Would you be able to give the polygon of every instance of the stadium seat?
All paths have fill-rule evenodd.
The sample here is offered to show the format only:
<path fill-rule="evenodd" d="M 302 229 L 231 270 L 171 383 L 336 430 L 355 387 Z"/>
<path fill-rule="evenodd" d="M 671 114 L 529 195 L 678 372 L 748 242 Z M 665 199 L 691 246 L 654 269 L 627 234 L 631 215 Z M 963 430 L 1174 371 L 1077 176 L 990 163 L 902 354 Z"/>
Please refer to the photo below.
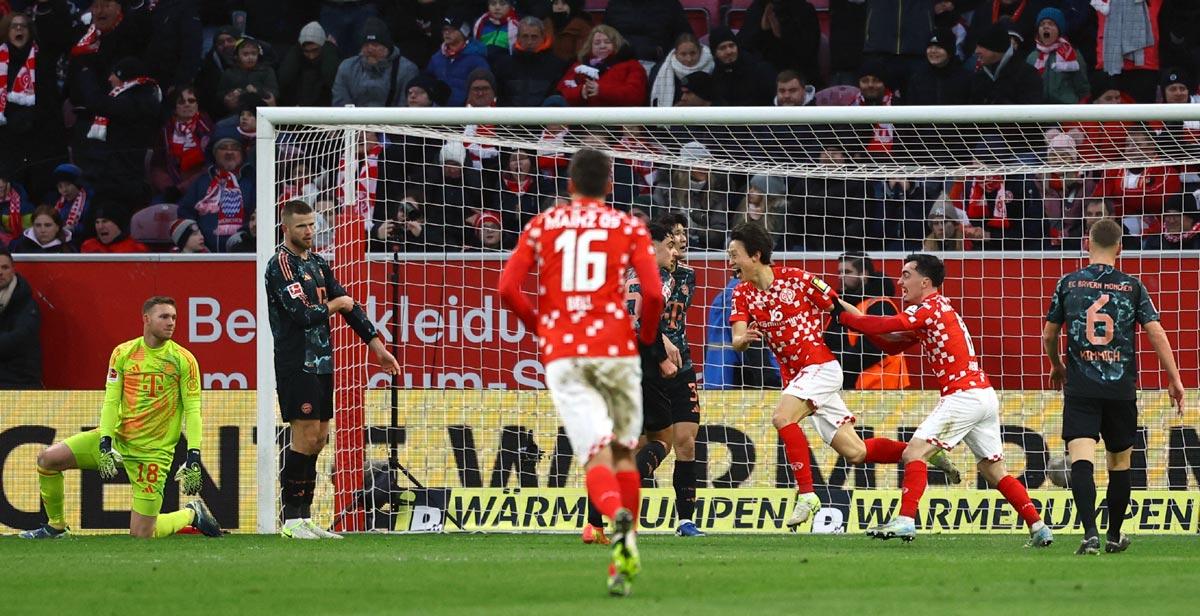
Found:
<path fill-rule="evenodd" d="M 736 32 L 740 30 L 743 26 L 748 9 L 753 4 L 753 0 L 732 0 L 728 8 L 725 13 L 724 23 Z"/>
<path fill-rule="evenodd" d="M 818 106 L 849 106 L 853 103 L 860 93 L 859 88 L 849 85 L 839 85 L 825 88 L 816 93 L 814 99 L 814 104 Z"/>
<path fill-rule="evenodd" d="M 702 8 L 685 8 L 685 14 L 693 32 L 698 37 L 707 36 L 710 27 L 709 10 Z"/>
<path fill-rule="evenodd" d="M 598 25 L 603 23 L 608 4 L 608 0 L 585 0 L 584 9 L 590 16 L 594 25 Z"/>
<path fill-rule="evenodd" d="M 695 34 L 698 38 L 706 34 L 710 28 L 719 25 L 722 0 L 684 0 L 680 3 L 685 9 L 686 14 Z M 700 17 L 704 18 L 703 29 L 699 21 Z"/>
<path fill-rule="evenodd" d="M 178 218 L 176 204 L 154 204 L 143 209 L 134 214 L 130 222 L 129 234 L 133 239 L 149 245 L 168 246 L 172 243 L 170 231 L 171 224 Z"/>

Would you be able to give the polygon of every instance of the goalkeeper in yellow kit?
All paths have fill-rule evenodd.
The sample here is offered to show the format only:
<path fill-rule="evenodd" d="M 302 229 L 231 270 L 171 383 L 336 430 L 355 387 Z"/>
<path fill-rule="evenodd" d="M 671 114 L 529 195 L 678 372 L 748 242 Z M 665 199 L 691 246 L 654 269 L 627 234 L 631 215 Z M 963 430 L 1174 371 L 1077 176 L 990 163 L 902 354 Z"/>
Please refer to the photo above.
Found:
<path fill-rule="evenodd" d="M 201 383 L 198 365 L 192 354 L 172 340 L 177 317 L 174 299 L 157 295 L 143 303 L 143 336 L 117 345 L 110 359 L 99 428 L 73 436 L 44 450 L 37 458 L 40 492 L 49 521 L 39 528 L 22 533 L 20 537 L 37 539 L 62 537 L 68 533 L 63 514 L 64 486 L 62 471 L 73 468 L 98 470 L 104 479 L 113 479 L 122 465 L 132 485 L 130 535 L 144 538 L 169 536 L 190 525 L 209 537 L 221 536 L 222 530 L 201 499 L 197 498 L 178 511 L 160 515 L 164 487 L 184 422 L 189 440 L 187 459 L 176 474 L 185 495 L 199 495 L 202 483 L 201 465 L 202 423 L 200 412 Z"/>

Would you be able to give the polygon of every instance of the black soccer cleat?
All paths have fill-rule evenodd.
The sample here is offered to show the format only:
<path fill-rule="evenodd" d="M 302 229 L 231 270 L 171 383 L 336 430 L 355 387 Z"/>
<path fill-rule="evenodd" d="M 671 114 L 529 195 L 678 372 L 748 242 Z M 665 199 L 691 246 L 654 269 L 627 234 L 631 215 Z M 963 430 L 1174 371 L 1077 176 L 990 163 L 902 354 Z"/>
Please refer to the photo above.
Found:
<path fill-rule="evenodd" d="M 187 508 L 193 510 L 195 514 L 194 519 L 191 525 L 207 537 L 221 537 L 223 533 L 218 522 L 201 499 L 196 499 L 184 505 Z"/>
<path fill-rule="evenodd" d="M 1127 550 L 1131 543 L 1129 537 L 1122 532 L 1115 541 L 1109 537 L 1106 542 L 1105 549 L 1105 553 L 1120 553 Z"/>
<path fill-rule="evenodd" d="M 56 539 L 68 536 L 69 532 L 67 528 L 57 529 L 51 526 L 47 523 L 36 529 L 28 530 L 19 534 L 19 537 L 25 539 Z"/>
<path fill-rule="evenodd" d="M 1095 555 L 1099 553 L 1100 548 L 1100 544 L 1098 536 L 1091 536 L 1084 539 L 1075 553 L 1077 555 Z"/>

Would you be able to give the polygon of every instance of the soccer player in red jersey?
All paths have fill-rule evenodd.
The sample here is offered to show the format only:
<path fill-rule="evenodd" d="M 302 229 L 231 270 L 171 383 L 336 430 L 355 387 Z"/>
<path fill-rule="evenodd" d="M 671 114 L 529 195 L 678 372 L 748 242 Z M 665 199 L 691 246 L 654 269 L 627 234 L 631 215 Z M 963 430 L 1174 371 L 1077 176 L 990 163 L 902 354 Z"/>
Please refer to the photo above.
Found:
<path fill-rule="evenodd" d="M 938 292 L 945 278 L 945 266 L 939 258 L 926 254 L 913 254 L 906 258 L 898 284 L 907 306 L 902 314 L 887 316 L 864 315 L 840 299 L 842 310 L 838 317 L 843 324 L 866 335 L 876 336 L 877 346 L 888 353 L 900 352 L 918 340 L 941 386 L 941 400 L 916 431 L 901 455 L 905 470 L 899 515 L 881 526 L 868 530 L 869 535 L 882 539 L 899 538 L 910 542 L 915 536 L 915 518 L 919 502 L 927 483 L 927 457 L 936 451 L 949 451 L 960 442 L 965 442 L 978 459 L 977 468 L 989 485 L 999 490 L 1029 527 L 1031 538 L 1027 546 L 1048 547 L 1053 539 L 1050 528 L 1043 523 L 1024 486 L 1006 472 L 999 420 L 999 402 L 986 374 L 980 369 L 970 333 L 948 299 Z"/>
<path fill-rule="evenodd" d="M 659 274 L 647 228 L 639 221 L 606 205 L 602 199 L 611 191 L 611 159 L 601 151 L 585 148 L 574 154 L 569 167 L 570 200 L 537 215 L 529 222 L 500 278 L 499 291 L 502 302 L 538 335 L 548 388 L 573 449 L 586 470 L 586 485 L 591 503 L 614 524 L 612 559 L 609 569 L 609 592 L 615 595 L 628 595 L 631 581 L 641 569 L 635 542 L 635 529 L 640 499 L 640 478 L 632 454 L 642 430 L 641 370 L 637 342 L 651 346 L 659 336 L 657 328 L 647 326 L 636 336 L 632 321 L 625 309 L 624 271 L 631 266 L 641 279 L 652 280 Z M 659 285 L 649 285 L 643 292 L 639 318 L 656 323 L 665 303 Z M 522 290 L 523 278 L 538 265 L 537 312 Z"/>
<path fill-rule="evenodd" d="M 771 420 L 784 444 L 786 457 L 796 479 L 798 496 L 787 526 L 794 528 L 812 518 L 822 504 L 814 492 L 808 442 L 799 422 L 808 416 L 822 439 L 851 464 L 872 463 L 898 463 L 905 446 L 902 442 L 884 438 L 861 439 L 852 426 L 856 419 L 840 396 L 843 382 L 842 368 L 823 340 L 825 313 L 834 307 L 837 294 L 820 278 L 802 269 L 771 264 L 772 241 L 766 230 L 757 223 L 738 224 L 732 231 L 729 252 L 733 272 L 744 281 L 734 287 L 731 313 L 732 347 L 742 353 L 754 342 L 765 338 L 780 365 L 782 379 L 786 386 Z M 944 456 L 938 456 L 935 466 L 946 471 L 954 481 L 958 473 Z"/>

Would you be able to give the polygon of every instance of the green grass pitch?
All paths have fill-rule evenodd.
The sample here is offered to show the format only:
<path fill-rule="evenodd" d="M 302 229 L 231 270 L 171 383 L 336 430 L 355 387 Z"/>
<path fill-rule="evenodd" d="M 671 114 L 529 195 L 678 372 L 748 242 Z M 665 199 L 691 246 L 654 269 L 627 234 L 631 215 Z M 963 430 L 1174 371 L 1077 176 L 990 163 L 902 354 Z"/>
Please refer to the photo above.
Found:
<path fill-rule="evenodd" d="M 343 541 L 288 541 L 272 536 L 235 535 L 215 540 L 184 536 L 144 542 L 116 535 L 33 542 L 0 537 L 0 613 L 9 614 L 272 614 L 602 614 L 863 614 L 915 613 L 938 614 L 1196 614 L 1200 603 L 1200 538 L 1193 536 L 1136 537 L 1130 552 L 1117 555 L 1073 556 L 1079 536 L 1064 536 L 1048 550 L 1023 549 L 1023 536 L 921 536 L 911 544 L 877 541 L 861 536 L 713 536 L 697 539 L 647 535 L 639 538 L 644 568 L 631 597 L 619 599 L 605 595 L 606 548 L 583 545 L 575 535 L 471 535 L 351 536 Z"/>

